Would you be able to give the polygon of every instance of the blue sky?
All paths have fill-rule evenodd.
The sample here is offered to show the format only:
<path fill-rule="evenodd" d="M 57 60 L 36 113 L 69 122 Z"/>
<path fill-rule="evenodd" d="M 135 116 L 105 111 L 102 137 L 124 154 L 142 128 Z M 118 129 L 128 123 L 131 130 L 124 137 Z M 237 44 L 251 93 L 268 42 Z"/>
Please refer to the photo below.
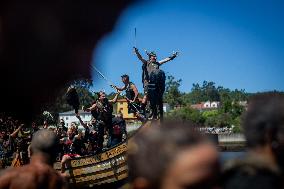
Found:
<path fill-rule="evenodd" d="M 262 0 L 223 0 L 210 1 L 200 0 L 154 0 L 137 4 L 126 10 L 119 20 L 114 31 L 103 39 L 94 53 L 93 63 L 96 62 L 96 67 L 117 85 L 122 85 L 120 75 L 127 73 L 142 93 L 141 70 L 142 64 L 133 53 L 132 48 L 135 44 L 134 27 L 137 31 L 136 44 L 142 55 L 146 58 L 144 50 L 153 50 L 158 54 L 158 59 L 162 59 L 170 55 L 174 51 L 179 51 L 180 55 L 174 60 L 165 64 L 161 68 L 167 73 L 172 75 L 177 79 L 182 79 L 181 91 L 190 92 L 193 83 L 201 83 L 205 80 L 214 82 L 218 85 L 232 89 L 244 89 L 248 92 L 259 92 L 271 90 L 279 90 L 284 91 L 283 77 L 284 71 L 284 1 Z M 94 90 L 104 90 L 108 92 L 113 91 L 97 73 L 93 71 Z"/>

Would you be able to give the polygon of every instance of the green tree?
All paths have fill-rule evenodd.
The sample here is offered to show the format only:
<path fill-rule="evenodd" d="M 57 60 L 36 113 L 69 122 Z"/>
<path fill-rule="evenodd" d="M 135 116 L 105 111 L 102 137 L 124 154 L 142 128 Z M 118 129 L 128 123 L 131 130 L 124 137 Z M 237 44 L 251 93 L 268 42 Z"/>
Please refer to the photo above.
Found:
<path fill-rule="evenodd" d="M 183 105 L 182 96 L 181 91 L 180 93 L 179 88 L 181 84 L 182 80 L 180 79 L 176 80 L 173 75 L 168 75 L 166 81 L 166 86 L 164 96 L 164 102 L 168 102 L 171 107 L 175 107 Z"/>
<path fill-rule="evenodd" d="M 191 108 L 189 106 L 185 106 L 187 107 L 184 107 L 174 110 L 167 114 L 166 119 L 173 120 L 177 120 L 190 121 L 197 124 L 202 124 L 204 123 L 204 119 L 199 111 Z"/>
<path fill-rule="evenodd" d="M 217 88 L 215 87 L 215 83 L 211 81 L 210 82 L 206 81 L 203 81 L 203 83 L 201 87 L 198 83 L 194 83 L 192 88 L 191 91 L 191 103 L 194 104 L 206 101 L 220 101 L 220 95 Z"/>
<path fill-rule="evenodd" d="M 204 97 L 203 94 L 202 89 L 198 83 L 194 84 L 193 82 L 193 86 L 191 90 L 191 104 L 196 104 L 201 102 L 204 101 Z"/>
<path fill-rule="evenodd" d="M 203 84 L 202 89 L 204 98 L 206 98 L 203 100 L 208 101 L 206 100 L 213 101 L 220 101 L 220 96 L 216 87 L 215 88 L 215 83 L 211 81 L 210 82 L 204 81 Z"/>

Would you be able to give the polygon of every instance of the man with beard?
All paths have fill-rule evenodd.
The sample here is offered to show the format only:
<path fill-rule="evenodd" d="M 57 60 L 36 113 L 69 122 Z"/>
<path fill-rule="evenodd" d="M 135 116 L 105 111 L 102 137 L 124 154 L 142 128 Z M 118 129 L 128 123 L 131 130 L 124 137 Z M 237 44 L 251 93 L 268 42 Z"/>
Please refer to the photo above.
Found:
<path fill-rule="evenodd" d="M 272 93 L 263 93 L 252 96 L 249 102 L 247 111 L 244 116 L 243 123 L 244 132 L 246 139 L 248 150 L 248 152 L 244 158 L 240 160 L 235 160 L 228 162 L 225 168 L 223 179 L 225 189 L 232 189 L 230 188 L 239 189 L 260 188 L 264 189 L 273 188 L 283 188 L 282 177 L 283 179 L 284 163 L 283 164 L 284 156 L 284 94 L 274 92 Z"/>
<path fill-rule="evenodd" d="M 142 102 L 142 109 L 145 109 L 146 103 L 147 105 L 147 100 L 150 100 L 152 110 L 154 115 L 152 115 L 155 119 L 157 116 L 157 109 L 152 105 L 154 104 L 156 105 L 157 103 L 162 104 L 162 96 L 164 92 L 165 88 L 165 73 L 161 70 L 158 68 L 163 64 L 176 58 L 178 54 L 177 52 L 174 53 L 170 56 L 169 57 L 159 61 L 157 61 L 157 56 L 155 52 L 149 52 L 151 53 L 146 52 L 148 56 L 148 60 L 145 60 L 141 55 L 136 47 L 134 47 L 134 52 L 138 58 L 143 64 L 142 69 L 142 79 L 144 90 L 144 96 Z M 161 117 L 163 116 L 162 107 L 161 105 L 159 108 L 160 114 L 161 112 Z"/>
<path fill-rule="evenodd" d="M 109 135 L 110 136 L 112 132 L 112 118 L 113 104 L 117 102 L 117 97 L 118 99 L 119 91 L 112 100 L 107 99 L 105 92 L 101 91 L 100 92 L 96 94 L 98 95 L 98 99 L 93 103 L 91 107 L 85 109 L 85 111 L 90 111 L 95 119 L 98 132 L 98 148 L 97 153 L 101 152 L 103 147 L 104 137 L 105 130 L 107 130 L 107 131 Z"/>

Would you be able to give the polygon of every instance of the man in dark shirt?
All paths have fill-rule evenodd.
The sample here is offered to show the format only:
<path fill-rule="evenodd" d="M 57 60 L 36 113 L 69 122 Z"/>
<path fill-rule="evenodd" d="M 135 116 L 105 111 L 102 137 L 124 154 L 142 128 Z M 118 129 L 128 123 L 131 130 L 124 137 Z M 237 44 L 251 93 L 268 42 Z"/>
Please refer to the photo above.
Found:
<path fill-rule="evenodd" d="M 121 76 L 122 80 L 122 82 L 125 84 L 123 85 L 125 86 L 121 87 L 114 86 L 116 90 L 120 91 L 124 91 L 124 89 L 126 93 L 125 95 L 126 99 L 128 102 L 128 113 L 135 113 L 140 111 L 139 108 L 138 92 L 137 88 L 134 83 L 129 80 L 129 76 L 125 74 Z"/>
<path fill-rule="evenodd" d="M 160 116 L 161 120 L 163 116 L 162 103 L 162 98 L 165 88 L 165 73 L 161 70 L 159 68 L 160 66 L 169 61 L 174 59 L 179 54 L 176 52 L 174 53 L 169 57 L 159 61 L 157 61 L 157 56 L 155 52 L 149 52 L 151 53 L 146 52 L 149 58 L 150 59 L 146 60 L 142 57 L 137 48 L 134 47 L 134 52 L 137 56 L 139 60 L 143 63 L 142 70 L 142 79 L 144 90 L 144 96 L 142 102 L 142 109 L 145 109 L 148 100 L 150 100 L 151 110 L 152 108 L 152 114 L 153 118 L 157 118 L 157 105 L 159 106 Z"/>
<path fill-rule="evenodd" d="M 93 117 L 96 119 L 96 123 L 98 130 L 98 148 L 97 153 L 101 152 L 102 148 L 103 148 L 104 136 L 104 131 L 107 130 L 109 135 L 112 133 L 112 118 L 113 104 L 117 102 L 117 100 L 119 93 L 117 93 L 115 97 L 111 100 L 107 99 L 105 92 L 101 91 L 98 94 L 98 99 L 93 103 L 91 107 L 85 109 L 85 111 L 89 111 L 91 112 Z"/>

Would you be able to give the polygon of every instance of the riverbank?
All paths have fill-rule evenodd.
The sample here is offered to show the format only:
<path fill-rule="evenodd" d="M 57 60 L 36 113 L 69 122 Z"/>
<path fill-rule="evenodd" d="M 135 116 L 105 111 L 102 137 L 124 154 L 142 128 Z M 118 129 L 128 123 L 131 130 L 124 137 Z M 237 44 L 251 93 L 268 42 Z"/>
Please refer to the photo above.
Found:
<path fill-rule="evenodd" d="M 246 143 L 244 142 L 219 142 L 218 144 L 218 148 L 220 152 L 228 152 L 226 151 L 232 152 L 236 152 L 245 151 L 246 149 Z"/>

